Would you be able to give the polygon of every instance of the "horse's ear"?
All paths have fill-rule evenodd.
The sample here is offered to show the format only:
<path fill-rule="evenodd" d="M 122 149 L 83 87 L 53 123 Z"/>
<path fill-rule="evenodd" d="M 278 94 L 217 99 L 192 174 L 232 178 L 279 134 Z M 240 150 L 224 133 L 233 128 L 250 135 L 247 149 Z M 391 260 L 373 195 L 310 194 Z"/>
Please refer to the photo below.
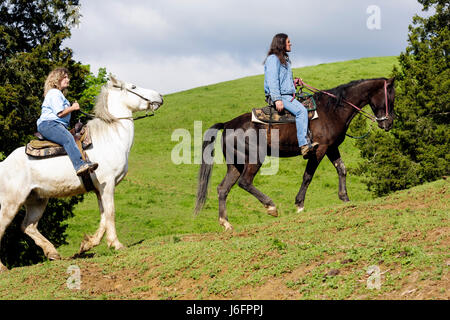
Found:
<path fill-rule="evenodd" d="M 387 80 L 387 85 L 389 86 L 393 86 L 395 82 L 395 76 Z"/>
<path fill-rule="evenodd" d="M 109 79 L 113 86 L 119 86 L 121 85 L 119 80 L 116 79 L 114 75 L 110 74 L 109 77 Z"/>

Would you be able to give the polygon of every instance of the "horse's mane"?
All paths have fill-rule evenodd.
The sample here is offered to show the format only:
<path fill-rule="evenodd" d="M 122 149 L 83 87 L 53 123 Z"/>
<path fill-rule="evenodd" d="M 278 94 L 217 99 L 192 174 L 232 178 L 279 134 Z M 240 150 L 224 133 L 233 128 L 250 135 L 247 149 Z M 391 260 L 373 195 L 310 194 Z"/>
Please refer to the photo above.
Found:
<path fill-rule="evenodd" d="M 108 88 L 107 86 L 103 86 L 100 93 L 97 98 L 94 110 L 95 117 L 109 124 L 110 123 L 116 122 L 118 119 L 111 114 L 108 110 Z"/>
<path fill-rule="evenodd" d="M 96 103 L 93 110 L 94 112 L 95 118 L 87 122 L 87 124 L 91 132 L 96 132 L 101 133 L 103 132 L 112 125 L 119 121 L 119 120 L 108 111 L 108 88 L 105 84 L 101 89 L 101 93 L 97 96 Z"/>
<path fill-rule="evenodd" d="M 374 78 L 370 79 L 365 79 L 355 80 L 345 84 L 340 85 L 334 88 L 326 90 L 323 90 L 334 95 L 337 97 L 336 99 L 330 98 L 325 106 L 329 109 L 332 107 L 335 109 L 343 105 L 341 101 L 346 99 L 346 94 L 348 89 L 357 85 L 358 85 L 363 82 L 373 80 L 388 80 L 385 78 Z M 329 97 L 329 96 L 321 92 L 319 92 L 314 95 L 315 99 L 319 100 L 324 96 Z M 337 101 L 333 104 L 332 103 L 333 101 Z"/>

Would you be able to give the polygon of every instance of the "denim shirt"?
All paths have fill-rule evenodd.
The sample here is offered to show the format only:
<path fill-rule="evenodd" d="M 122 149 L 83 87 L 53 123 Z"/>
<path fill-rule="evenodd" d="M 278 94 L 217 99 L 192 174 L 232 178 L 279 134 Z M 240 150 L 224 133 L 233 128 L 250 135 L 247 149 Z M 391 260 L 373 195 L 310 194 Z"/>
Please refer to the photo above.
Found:
<path fill-rule="evenodd" d="M 61 91 L 56 89 L 49 90 L 44 99 L 42 106 L 42 110 L 40 118 L 36 121 L 38 126 L 43 121 L 48 121 L 53 120 L 62 123 L 67 129 L 70 121 L 70 113 L 61 119 L 56 115 L 71 105 L 67 99 L 66 99 Z"/>
<path fill-rule="evenodd" d="M 295 89 L 291 67 L 290 63 L 288 60 L 285 65 L 281 64 L 280 60 L 276 55 L 272 54 L 267 57 L 264 67 L 265 77 L 264 82 L 264 86 L 265 94 L 270 96 L 273 101 L 281 100 L 281 95 L 292 95 L 295 93 Z"/>

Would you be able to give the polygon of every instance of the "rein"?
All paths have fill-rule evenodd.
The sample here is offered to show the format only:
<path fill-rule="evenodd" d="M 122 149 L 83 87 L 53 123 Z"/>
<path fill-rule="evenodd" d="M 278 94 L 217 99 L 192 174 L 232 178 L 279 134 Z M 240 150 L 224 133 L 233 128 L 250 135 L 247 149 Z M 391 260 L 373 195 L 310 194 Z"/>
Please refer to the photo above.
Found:
<path fill-rule="evenodd" d="M 363 110 L 352 103 L 344 99 L 342 100 L 346 103 L 354 108 L 364 116 L 374 122 L 376 121 L 380 121 L 387 120 L 389 116 L 388 113 L 388 109 L 387 88 L 387 84 L 386 80 L 384 80 L 385 102 L 385 107 L 386 107 L 385 111 L 386 113 L 384 117 L 380 118 L 378 118 L 364 111 Z M 338 97 L 333 94 L 313 87 L 309 85 L 302 81 L 302 85 L 306 87 L 315 93 L 320 92 L 325 94 L 336 99 L 338 99 Z"/>

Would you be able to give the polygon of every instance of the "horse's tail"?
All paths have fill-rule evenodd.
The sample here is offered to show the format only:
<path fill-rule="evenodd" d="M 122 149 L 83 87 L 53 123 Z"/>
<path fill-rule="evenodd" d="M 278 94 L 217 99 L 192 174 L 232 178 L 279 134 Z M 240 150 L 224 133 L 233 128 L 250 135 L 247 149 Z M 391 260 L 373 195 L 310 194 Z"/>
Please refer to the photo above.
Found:
<path fill-rule="evenodd" d="M 0 183 L 3 183 L 2 179 L 4 175 L 3 170 L 3 161 L 0 161 Z M 1 210 L 2 196 L 3 196 L 1 191 L 1 187 L 0 190 L 0 208 Z"/>
<path fill-rule="evenodd" d="M 224 129 L 224 123 L 217 123 L 208 129 L 205 133 L 203 141 L 202 150 L 202 162 L 199 170 L 197 195 L 196 204 L 194 212 L 196 215 L 200 212 L 206 202 L 208 187 L 214 163 L 214 143 L 217 137 L 218 131 Z M 211 148 L 211 153 L 205 154 L 205 148 Z"/>

